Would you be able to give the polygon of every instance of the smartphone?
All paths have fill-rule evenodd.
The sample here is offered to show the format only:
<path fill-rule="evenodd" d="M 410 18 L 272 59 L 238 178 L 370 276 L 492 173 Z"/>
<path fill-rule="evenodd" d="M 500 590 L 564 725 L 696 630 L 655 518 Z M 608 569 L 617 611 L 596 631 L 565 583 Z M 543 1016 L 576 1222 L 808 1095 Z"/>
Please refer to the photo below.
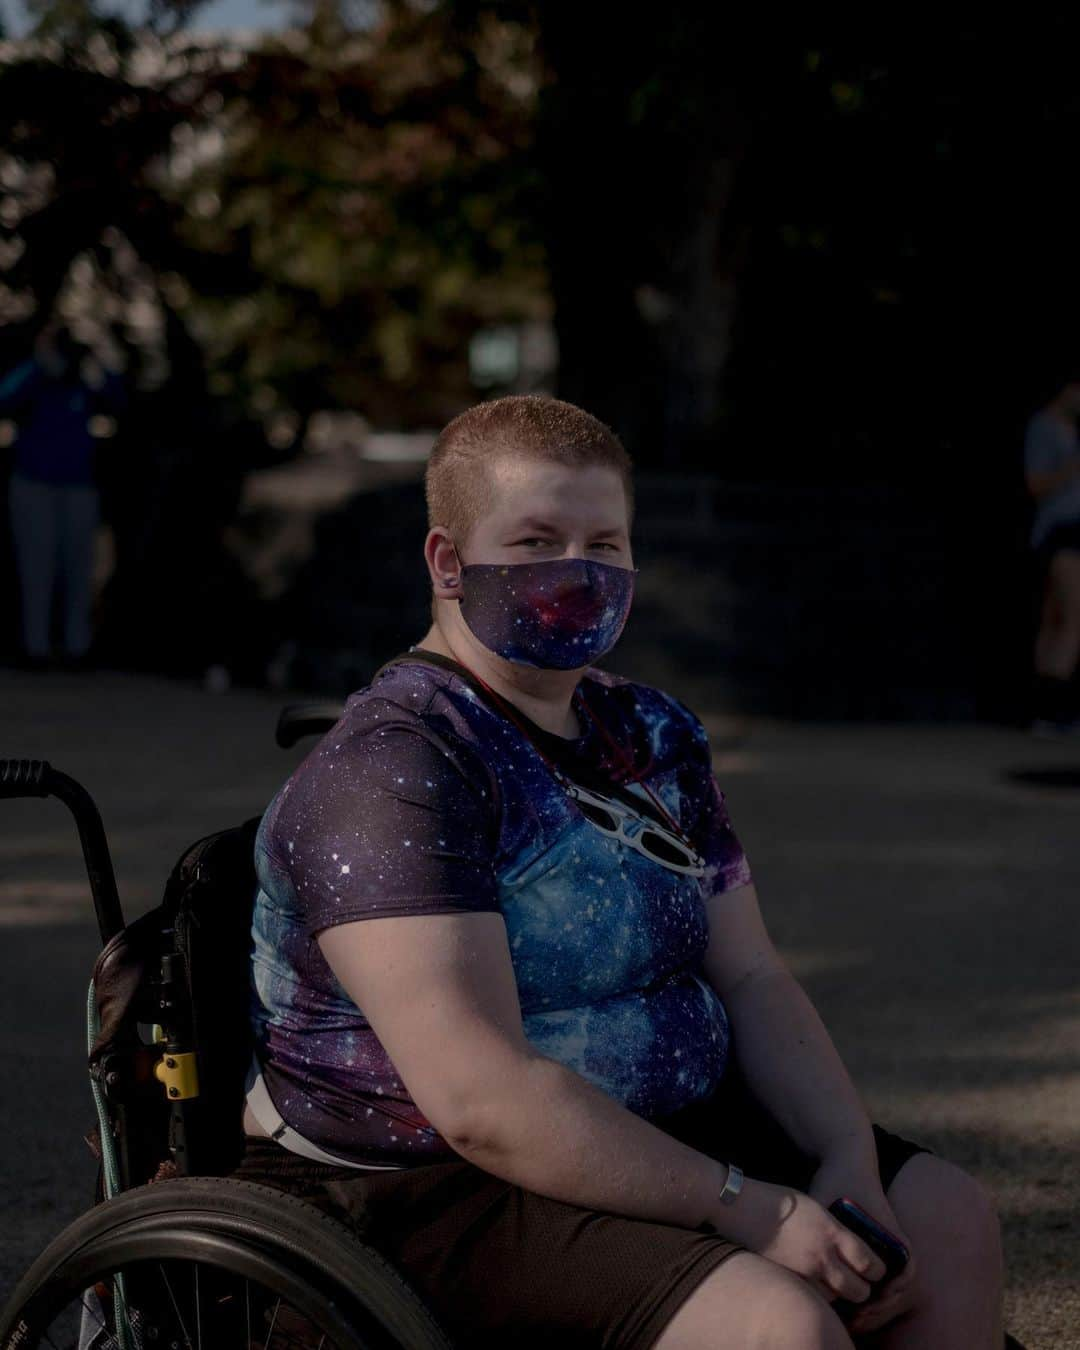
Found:
<path fill-rule="evenodd" d="M 842 1224 L 862 1239 L 886 1265 L 886 1274 L 881 1281 L 871 1282 L 872 1292 L 880 1288 L 904 1269 L 909 1258 L 909 1251 L 903 1243 L 857 1204 L 847 1197 L 840 1197 L 828 1207 L 828 1212 Z M 832 1308 L 843 1321 L 850 1318 L 863 1304 L 842 1298 L 833 1301 Z"/>

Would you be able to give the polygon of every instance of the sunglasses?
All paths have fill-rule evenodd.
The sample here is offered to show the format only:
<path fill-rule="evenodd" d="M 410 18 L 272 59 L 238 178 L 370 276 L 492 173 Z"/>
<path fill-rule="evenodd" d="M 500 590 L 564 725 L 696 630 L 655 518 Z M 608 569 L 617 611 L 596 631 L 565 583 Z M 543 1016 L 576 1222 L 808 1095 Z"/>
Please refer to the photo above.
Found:
<path fill-rule="evenodd" d="M 613 801 L 568 779 L 564 779 L 561 784 L 589 822 L 604 833 L 613 836 L 653 861 L 675 872 L 701 877 L 705 870 L 704 858 L 668 830 L 636 814 L 619 802 Z"/>

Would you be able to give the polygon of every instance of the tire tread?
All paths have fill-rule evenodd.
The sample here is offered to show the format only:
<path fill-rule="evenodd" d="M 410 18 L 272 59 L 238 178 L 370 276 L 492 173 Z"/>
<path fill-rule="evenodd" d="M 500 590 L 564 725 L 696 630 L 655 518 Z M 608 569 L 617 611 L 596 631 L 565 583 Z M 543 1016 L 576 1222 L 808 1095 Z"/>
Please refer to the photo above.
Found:
<path fill-rule="evenodd" d="M 249 1239 L 265 1246 L 299 1245 L 307 1258 L 346 1288 L 362 1304 L 375 1307 L 382 1318 L 400 1319 L 404 1346 L 411 1350 L 455 1350 L 451 1339 L 396 1265 L 332 1214 L 299 1197 L 257 1182 L 237 1178 L 174 1178 L 134 1188 L 92 1208 L 61 1231 L 30 1266 L 12 1292 L 0 1317 L 0 1337 L 6 1338 L 19 1309 L 74 1255 L 89 1245 L 106 1242 L 110 1234 L 128 1223 L 144 1221 L 151 1216 L 175 1214 L 178 1224 L 187 1216 L 221 1215 L 250 1226 Z"/>

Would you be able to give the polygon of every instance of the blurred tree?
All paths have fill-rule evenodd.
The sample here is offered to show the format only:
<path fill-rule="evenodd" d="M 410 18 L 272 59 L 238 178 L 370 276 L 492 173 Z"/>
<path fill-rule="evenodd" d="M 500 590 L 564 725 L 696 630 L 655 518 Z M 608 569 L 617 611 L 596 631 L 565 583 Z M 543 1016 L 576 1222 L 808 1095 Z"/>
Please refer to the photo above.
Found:
<path fill-rule="evenodd" d="M 743 277 L 733 363 L 729 366 L 731 473 L 759 480 L 827 485 L 834 521 L 843 485 L 875 482 L 901 500 L 914 524 L 933 524 L 947 556 L 936 578 L 939 646 L 928 661 L 960 665 L 984 715 L 1000 716 L 1024 701 L 1034 590 L 1026 543 L 1029 506 L 1020 472 L 1023 430 L 1048 372 L 1075 355 L 1080 292 L 1080 256 L 1074 240 L 1075 190 L 1068 167 L 1080 130 L 1080 99 L 1072 67 L 1080 18 L 1066 10 L 1021 24 L 938 16 L 933 35 L 866 14 L 855 18 L 802 13 L 789 21 L 776 51 L 775 96 L 760 109 L 746 175 L 753 241 Z M 906 548 L 901 534 L 890 538 L 894 551 Z"/>
<path fill-rule="evenodd" d="M 492 15 L 462 28 L 450 8 L 393 0 L 367 9 L 364 27 L 350 29 L 343 5 L 314 0 L 301 27 L 249 49 L 201 40 L 179 31 L 198 6 L 189 0 L 157 0 L 139 28 L 100 14 L 85 0 L 35 0 L 39 17 L 34 43 L 24 44 L 0 68 L 0 144 L 6 152 L 9 199 L 0 235 L 18 255 L 5 272 L 8 309 L 21 297 L 40 315 L 51 308 L 81 254 L 93 257 L 106 292 L 124 289 L 113 253 L 124 244 L 152 285 L 155 309 L 176 312 L 205 349 L 214 392 L 233 394 L 261 410 L 348 406 L 383 421 L 429 424 L 468 396 L 464 352 L 469 335 L 489 320 L 542 315 L 548 311 L 543 256 L 530 205 L 537 179 L 528 159 L 536 85 L 531 35 L 526 26 Z M 112 332 L 136 363 L 148 360 L 136 333 Z"/>
<path fill-rule="evenodd" d="M 774 92 L 771 71 L 782 39 L 771 33 L 765 43 L 758 21 L 723 8 L 678 0 L 655 13 L 630 12 L 612 0 L 598 0 L 582 8 L 542 2 L 536 9 L 546 74 L 539 112 L 539 144 L 545 187 L 545 221 L 561 357 L 560 393 L 617 425 L 639 462 L 670 467 L 727 467 L 718 457 L 718 437 L 724 423 L 723 376 L 730 353 L 739 276 L 745 259 L 749 213 L 740 185 L 756 112 Z"/>
<path fill-rule="evenodd" d="M 535 85 L 530 33 L 494 15 L 462 29 L 441 9 L 391 0 L 360 16 L 321 0 L 308 8 L 302 28 L 249 49 L 184 33 L 195 4 L 158 0 L 138 27 L 101 13 L 86 0 L 39 0 L 34 37 L 9 49 L 0 66 L 0 168 L 7 191 L 0 217 L 0 259 L 6 264 L 0 307 L 15 321 L 1 356 L 20 357 L 32 330 L 56 308 L 123 366 L 138 397 L 109 454 L 108 490 L 117 537 L 117 570 L 107 595 L 106 646 L 126 662 L 198 669 L 230 647 L 257 660 L 258 609 L 221 576 L 236 574 L 221 541 L 247 471 L 295 452 L 312 411 L 335 406 L 359 410 L 376 424 L 425 427 L 444 420 L 468 401 L 467 337 L 491 320 L 544 314 L 548 306 L 542 252 L 525 205 L 534 181 L 527 159 Z M 248 615 L 248 630 L 221 621 L 226 609 Z"/>
<path fill-rule="evenodd" d="M 613 0 L 572 7 L 540 1 L 515 7 L 535 18 L 545 70 L 537 118 L 545 229 L 562 360 L 559 391 L 615 422 L 643 460 L 754 479 L 920 484 L 928 471 L 959 485 L 992 442 L 1015 494 L 1014 450 L 1041 364 L 1073 341 L 1080 264 L 1071 236 L 1074 190 L 1065 166 L 1080 127 L 1080 100 L 1070 67 L 1080 20 L 1063 12 L 1044 25 L 938 23 L 933 41 L 870 14 L 854 20 L 800 13 L 778 26 L 769 15 L 675 0 L 660 12 L 629 12 Z"/>
<path fill-rule="evenodd" d="M 215 76 L 221 151 L 184 175 L 176 189 L 191 206 L 181 233 L 188 246 L 225 263 L 220 285 L 199 288 L 191 303 L 221 387 L 240 384 L 303 414 L 321 407 L 353 408 L 381 426 L 431 426 L 447 419 L 472 397 L 466 360 L 468 339 L 481 325 L 498 320 L 544 316 L 549 310 L 543 251 L 530 206 L 537 179 L 530 158 L 536 80 L 532 38 L 527 27 L 487 14 L 467 30 L 455 23 L 452 8 L 394 1 L 373 7 L 365 27 L 351 30 L 337 4 L 316 3 L 303 29 L 263 41 L 235 70 Z"/>
<path fill-rule="evenodd" d="M 433 424 L 472 396 L 464 366 L 465 338 L 486 322 L 554 311 L 562 350 L 561 391 L 615 422 L 646 461 L 720 468 L 725 474 L 893 477 L 896 448 L 931 433 L 953 445 L 958 350 L 992 360 L 1016 328 L 1038 322 L 1050 347 L 1071 329 L 1075 287 L 1067 177 L 1056 170 L 1076 134 L 1077 107 L 1067 59 L 1080 22 L 1067 16 L 1019 32 L 943 24 L 934 44 L 870 19 L 847 23 L 803 15 L 777 30 L 766 19 L 675 0 L 659 15 L 627 12 L 610 0 L 575 9 L 543 0 L 301 0 L 296 30 L 249 50 L 184 37 L 195 0 L 156 0 L 136 28 L 101 14 L 90 0 L 34 0 L 40 45 L 8 52 L 0 79 L 0 144 L 7 148 L 0 244 L 10 289 L 0 299 L 10 319 L 50 305 L 79 255 L 91 256 L 107 289 L 136 288 L 117 258 L 127 241 L 160 310 L 173 308 L 208 354 L 211 390 L 230 393 L 260 411 L 349 405 L 383 422 Z M 1035 297 L 1063 294 L 1051 334 Z M 1028 53 L 1013 79 L 998 79 L 1011 50 Z M 1007 219 L 1018 267 L 1001 266 Z M 769 428 L 769 460 L 752 451 Z"/>

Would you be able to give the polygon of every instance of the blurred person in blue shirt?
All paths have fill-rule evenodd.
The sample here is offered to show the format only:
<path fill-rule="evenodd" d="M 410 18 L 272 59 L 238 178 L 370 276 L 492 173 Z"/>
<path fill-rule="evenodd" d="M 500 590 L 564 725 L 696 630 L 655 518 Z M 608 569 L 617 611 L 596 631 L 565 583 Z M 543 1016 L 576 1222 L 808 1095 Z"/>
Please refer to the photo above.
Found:
<path fill-rule="evenodd" d="M 1039 735 L 1056 735 L 1080 731 L 1080 719 L 1074 681 L 1080 659 L 1080 434 L 1076 423 L 1080 412 L 1080 369 L 1063 378 L 1051 398 L 1032 416 L 1027 426 L 1024 447 L 1025 482 L 1035 506 L 1029 541 L 1039 567 L 1042 589 L 1040 624 L 1034 651 L 1036 688 L 1033 732 Z"/>
<path fill-rule="evenodd" d="M 120 377 L 108 373 L 99 387 L 91 387 L 81 376 L 81 349 L 67 331 L 52 321 L 38 335 L 32 356 L 0 378 L 0 413 L 18 424 L 9 486 L 9 509 L 21 607 L 21 642 L 24 661 L 32 669 L 46 668 L 52 660 L 52 617 L 55 592 L 59 589 L 62 599 L 62 664 L 73 668 L 87 664 L 92 638 L 92 587 L 94 535 L 101 514 L 95 471 L 95 440 L 90 424 L 95 415 L 119 413 L 124 401 Z"/>

